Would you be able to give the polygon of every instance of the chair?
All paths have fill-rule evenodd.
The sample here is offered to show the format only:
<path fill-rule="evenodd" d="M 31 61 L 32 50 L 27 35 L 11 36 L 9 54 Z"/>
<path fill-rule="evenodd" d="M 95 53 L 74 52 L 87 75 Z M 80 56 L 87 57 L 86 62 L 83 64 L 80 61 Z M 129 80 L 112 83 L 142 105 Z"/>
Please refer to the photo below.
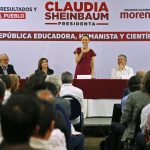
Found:
<path fill-rule="evenodd" d="M 115 122 L 120 122 L 120 119 L 122 114 L 121 109 L 121 105 L 119 104 L 114 104 L 112 118 L 112 123 Z"/>
<path fill-rule="evenodd" d="M 121 105 L 119 104 L 114 104 L 112 118 L 112 120 L 110 128 L 108 135 L 106 139 L 106 145 L 107 149 L 112 150 L 120 150 L 122 146 L 122 144 L 121 139 L 123 134 L 126 127 L 120 123 L 121 113 L 122 115 L 121 109 Z"/>
<path fill-rule="evenodd" d="M 81 111 L 81 106 L 79 101 L 74 97 L 70 95 L 66 95 L 61 97 L 62 98 L 70 101 L 71 111 L 71 115 L 69 119 L 70 119 L 76 130 L 77 131 L 82 131 L 83 125 L 83 115 Z M 79 123 L 76 124 L 75 122 L 75 124 L 73 123 L 76 118 L 77 120 L 78 116 L 80 120 Z"/>

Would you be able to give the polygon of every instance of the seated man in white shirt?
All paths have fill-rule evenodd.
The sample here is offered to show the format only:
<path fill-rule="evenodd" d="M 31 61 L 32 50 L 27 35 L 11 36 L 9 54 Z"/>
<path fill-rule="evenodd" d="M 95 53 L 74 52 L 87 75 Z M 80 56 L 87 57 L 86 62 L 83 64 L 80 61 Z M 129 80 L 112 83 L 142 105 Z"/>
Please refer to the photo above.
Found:
<path fill-rule="evenodd" d="M 72 73 L 71 73 L 67 71 L 65 72 L 63 72 L 61 76 L 62 84 L 60 92 L 60 95 L 61 97 L 66 95 L 70 95 L 74 97 L 80 102 L 81 106 L 81 110 L 83 113 L 84 115 L 84 102 L 83 98 L 84 99 L 83 95 L 83 91 L 80 89 L 72 85 L 73 80 L 73 76 Z"/>
<path fill-rule="evenodd" d="M 40 109 L 41 108 L 39 121 L 37 126 L 31 138 L 30 139 L 29 144 L 33 149 L 40 150 L 67 150 L 66 147 L 66 143 L 64 134 L 58 129 L 54 129 L 55 124 L 54 119 L 55 118 L 54 115 L 55 111 L 53 107 L 52 103 L 51 103 L 46 100 L 41 100 L 39 101 L 40 105 Z M 44 118 L 46 119 L 43 119 Z"/>
<path fill-rule="evenodd" d="M 132 76 L 134 75 L 133 69 L 125 64 L 127 64 L 127 57 L 125 55 L 121 54 L 118 56 L 118 66 L 117 67 L 112 69 L 111 78 L 114 79 L 128 79 Z"/>

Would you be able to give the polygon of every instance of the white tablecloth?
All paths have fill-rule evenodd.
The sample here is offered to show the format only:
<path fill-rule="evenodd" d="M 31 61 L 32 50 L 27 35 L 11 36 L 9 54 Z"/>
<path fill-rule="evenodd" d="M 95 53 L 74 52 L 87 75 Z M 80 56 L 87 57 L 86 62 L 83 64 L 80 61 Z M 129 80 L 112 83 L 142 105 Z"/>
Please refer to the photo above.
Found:
<path fill-rule="evenodd" d="M 83 116 L 90 117 L 111 117 L 113 112 L 113 108 L 114 104 L 120 104 L 121 102 L 121 100 L 119 99 L 98 99 L 94 100 L 90 99 L 85 99 L 84 102 L 85 113 L 84 113 L 85 115 Z"/>

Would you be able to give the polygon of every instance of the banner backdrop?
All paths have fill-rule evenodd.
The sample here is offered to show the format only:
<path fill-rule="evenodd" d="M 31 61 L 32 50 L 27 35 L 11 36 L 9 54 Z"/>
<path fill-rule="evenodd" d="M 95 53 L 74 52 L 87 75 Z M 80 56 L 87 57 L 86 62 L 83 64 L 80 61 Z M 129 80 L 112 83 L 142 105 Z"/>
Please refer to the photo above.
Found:
<path fill-rule="evenodd" d="M 150 1 L 144 0 L 128 0 L 124 1 L 116 0 L 105 0 L 101 1 L 97 0 L 74 0 L 70 1 L 64 0 L 39 0 L 35 1 L 23 0 L 0 0 L 0 47 L 0 53 L 7 53 L 10 58 L 10 63 L 14 65 L 16 72 L 23 78 L 27 77 L 37 69 L 38 60 L 42 57 L 48 58 L 50 68 L 54 69 L 56 74 L 61 74 L 62 72 L 67 70 L 73 73 L 75 69 L 74 50 L 78 47 L 82 46 L 80 41 L 83 34 L 88 34 L 91 40 L 90 46 L 97 54 L 95 61 L 95 78 L 110 78 L 111 74 L 111 69 L 117 65 L 117 56 L 120 54 L 125 54 L 128 58 L 128 65 L 132 67 L 136 73 L 137 70 L 149 70 L 150 58 L 149 60 L 150 52 Z"/>

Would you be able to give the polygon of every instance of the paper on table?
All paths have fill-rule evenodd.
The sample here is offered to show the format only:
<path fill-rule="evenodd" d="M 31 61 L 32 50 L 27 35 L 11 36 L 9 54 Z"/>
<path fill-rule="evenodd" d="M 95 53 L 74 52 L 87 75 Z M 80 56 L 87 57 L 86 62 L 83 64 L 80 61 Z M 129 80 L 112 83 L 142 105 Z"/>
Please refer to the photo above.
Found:
<path fill-rule="evenodd" d="M 82 134 L 80 132 L 76 131 L 75 130 L 75 129 L 71 123 L 71 134 L 76 135 Z"/>
<path fill-rule="evenodd" d="M 77 79 L 91 79 L 91 75 L 77 75 Z"/>

